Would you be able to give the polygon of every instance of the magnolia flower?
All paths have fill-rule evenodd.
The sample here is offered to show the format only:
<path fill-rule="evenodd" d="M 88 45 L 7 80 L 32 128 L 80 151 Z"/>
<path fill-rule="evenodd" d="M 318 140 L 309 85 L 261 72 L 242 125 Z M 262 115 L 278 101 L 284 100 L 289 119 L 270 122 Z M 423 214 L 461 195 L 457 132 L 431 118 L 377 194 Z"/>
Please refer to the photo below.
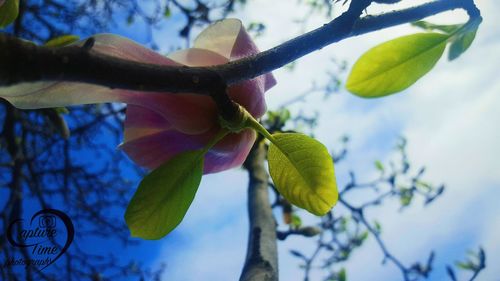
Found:
<path fill-rule="evenodd" d="M 29 109 L 109 102 L 122 102 L 127 104 L 126 117 L 124 124 L 124 141 L 120 146 L 137 164 L 150 169 L 154 169 L 181 152 L 202 148 L 213 139 L 220 129 L 215 102 L 210 97 L 188 93 L 176 94 L 134 91 L 117 89 L 83 83 L 67 82 L 38 82 L 17 84 L 13 86 L 0 88 L 0 95 L 18 108 Z M 93 36 L 95 40 L 93 51 L 121 58 L 139 62 L 163 65 L 207 66 L 221 64 L 258 53 L 258 49 L 238 19 L 225 19 L 207 28 L 197 37 L 192 48 L 175 52 L 165 57 L 123 37 L 109 34 L 101 34 Z M 205 154 L 204 173 L 211 173 L 229 169 L 241 165 L 248 154 L 256 137 L 256 133 L 250 128 L 237 133 L 228 134 Z M 255 118 L 261 117 L 266 111 L 264 92 L 277 83 L 270 73 L 230 86 L 228 93 L 231 98 L 246 109 Z M 76 44 L 82 45 L 84 41 Z"/>

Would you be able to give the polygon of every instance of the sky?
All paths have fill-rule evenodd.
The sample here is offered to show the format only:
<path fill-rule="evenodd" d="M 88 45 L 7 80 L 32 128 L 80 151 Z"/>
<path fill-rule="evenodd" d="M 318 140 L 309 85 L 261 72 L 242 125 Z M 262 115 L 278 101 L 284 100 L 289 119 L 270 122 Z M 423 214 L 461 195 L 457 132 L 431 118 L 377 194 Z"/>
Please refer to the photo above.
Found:
<path fill-rule="evenodd" d="M 497 124 L 500 119 L 500 82 L 497 68 L 500 61 L 500 40 L 496 18 L 500 11 L 494 0 L 476 0 L 484 19 L 473 45 L 462 57 L 450 63 L 444 56 L 432 71 L 409 89 L 400 94 L 380 99 L 364 100 L 351 95 L 344 90 L 325 101 L 320 95 L 310 97 L 306 102 L 291 109 L 296 112 L 299 108 L 307 112 L 319 111 L 320 117 L 315 136 L 330 149 L 335 149 L 338 138 L 347 133 L 351 138 L 348 160 L 337 168 L 339 186 L 345 184 L 345 174 L 349 168 L 368 178 L 373 174 L 373 162 L 377 160 L 388 161 L 399 136 L 407 136 L 409 160 L 418 167 L 423 165 L 427 166 L 426 179 L 434 183 L 446 183 L 447 189 L 443 196 L 425 209 L 419 201 L 403 212 L 398 212 L 398 202 L 390 202 L 382 207 L 369 210 L 368 217 L 378 219 L 383 227 L 382 237 L 391 251 L 407 263 L 425 260 L 431 248 L 437 252 L 434 272 L 429 280 L 446 280 L 444 266 L 465 258 L 466 251 L 483 245 L 487 254 L 487 268 L 477 280 L 500 280 L 500 244 L 500 189 L 500 147 L 500 131 Z M 160 250 L 152 264 L 167 263 L 164 280 L 237 280 L 244 262 L 248 232 L 246 208 L 247 175 L 242 169 L 229 171 L 204 177 L 194 202 L 181 225 L 166 238 L 155 243 Z M 313 80 L 321 83 L 326 78 L 325 72 L 333 67 L 331 58 L 348 61 L 350 66 L 364 52 L 376 44 L 417 31 L 409 26 L 405 25 L 346 40 L 313 53 L 299 60 L 294 71 L 278 70 L 274 72 L 278 82 L 277 86 L 268 92 L 267 101 L 269 110 L 309 89 Z M 296 1 L 276 0 L 270 6 L 266 0 L 249 1 L 244 10 L 235 14 L 245 22 L 260 21 L 266 24 L 266 33 L 255 40 L 261 49 L 266 49 L 325 23 L 324 17 L 315 16 L 304 26 L 295 25 L 293 21 L 304 16 L 308 10 L 296 6 Z M 369 238 L 365 245 L 355 252 L 346 266 L 350 281 L 375 280 L 400 280 L 400 273 L 391 264 L 381 265 L 382 255 L 373 238 Z M 298 260 L 287 253 L 291 249 L 309 250 L 312 242 L 303 238 L 293 238 L 279 244 L 279 263 L 281 280 L 299 280 L 303 273 L 298 267 Z M 439 23 L 461 23 L 466 20 L 465 13 L 454 11 L 427 20 Z M 170 46 L 167 35 L 175 29 L 175 23 L 154 34 L 159 46 Z M 369 13 L 380 12 L 383 6 L 368 8 Z M 415 5 L 423 1 L 406 0 L 404 5 Z"/>
<path fill-rule="evenodd" d="M 299 111 L 320 113 L 315 136 L 331 150 L 338 149 L 338 139 L 345 134 L 350 136 L 348 159 L 336 167 L 338 186 L 346 185 L 346 174 L 351 168 L 362 178 L 370 179 L 374 174 L 373 164 L 377 159 L 386 162 L 394 157 L 392 151 L 400 136 L 407 136 L 409 161 L 417 167 L 426 166 L 426 179 L 435 184 L 446 183 L 446 193 L 425 209 L 419 201 L 410 208 L 400 213 L 398 201 L 391 201 L 381 207 L 368 210 L 367 217 L 381 222 L 383 229 L 382 237 L 391 251 L 404 262 L 425 261 L 430 250 L 435 250 L 437 255 L 430 280 L 446 280 L 444 266 L 465 258 L 467 250 L 482 246 L 486 249 L 488 267 L 477 280 L 500 281 L 500 242 L 500 164 L 499 156 L 500 131 L 497 124 L 500 119 L 500 82 L 497 68 L 500 61 L 500 38 L 496 20 L 500 7 L 496 0 L 476 0 L 484 18 L 474 43 L 468 51 L 457 60 L 449 63 L 444 56 L 431 72 L 403 93 L 379 99 L 366 100 L 354 96 L 343 90 L 324 101 L 322 94 L 310 96 L 307 101 L 290 108 L 295 114 Z M 246 253 L 248 226 L 246 199 L 247 191 L 247 173 L 241 169 L 234 169 L 226 172 L 204 176 L 194 201 L 181 225 L 162 240 L 143 242 L 141 247 L 131 248 L 119 254 L 141 259 L 153 267 L 163 263 L 167 265 L 163 280 L 189 281 L 200 280 L 238 280 Z M 319 84 L 327 80 L 326 72 L 336 68 L 332 60 L 347 60 L 349 68 L 362 53 L 379 43 L 418 31 L 407 24 L 354 38 L 326 47 L 298 60 L 293 71 L 282 69 L 273 72 L 279 83 L 267 93 L 268 108 L 272 110 L 310 88 L 314 80 Z M 298 5 L 298 1 L 274 0 L 271 6 L 267 0 L 252 0 L 233 16 L 241 19 L 246 26 L 251 22 L 262 22 L 266 24 L 266 33 L 256 39 L 257 44 L 263 51 L 329 21 L 320 15 L 313 15 L 304 26 L 295 22 L 309 13 L 306 7 Z M 400 273 L 392 264 L 381 265 L 383 255 L 372 237 L 361 248 L 354 252 L 348 263 L 338 266 L 346 266 L 349 281 L 380 280 L 401 280 Z M 280 276 L 281 280 L 302 280 L 303 271 L 298 268 L 298 260 L 289 254 L 290 249 L 310 250 L 315 240 L 293 237 L 278 243 Z M 173 39 L 183 23 L 182 17 L 174 14 L 153 36 L 162 53 L 168 53 L 173 47 L 185 45 Z M 148 40 L 139 26 L 116 26 L 111 31 L 145 44 Z M 427 20 L 439 23 L 463 23 L 466 19 L 464 12 L 454 11 Z M 381 12 L 386 7 L 379 5 L 368 9 L 369 14 Z M 409 6 L 424 2 L 419 0 L 404 0 L 402 6 Z M 315 220 L 302 212 L 306 222 Z M 342 11 L 342 7 L 336 7 L 335 16 Z M 106 245 L 107 241 L 101 241 L 96 248 Z M 345 82 L 348 72 L 341 75 Z M 323 275 L 313 275 L 315 281 Z"/>

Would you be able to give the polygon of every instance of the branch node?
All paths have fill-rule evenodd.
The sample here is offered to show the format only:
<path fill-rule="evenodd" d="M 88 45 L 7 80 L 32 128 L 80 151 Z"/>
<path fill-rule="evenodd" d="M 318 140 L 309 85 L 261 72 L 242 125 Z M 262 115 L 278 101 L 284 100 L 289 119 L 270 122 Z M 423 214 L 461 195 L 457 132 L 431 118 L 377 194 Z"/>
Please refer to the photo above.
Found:
<path fill-rule="evenodd" d="M 90 51 L 94 45 L 95 43 L 95 39 L 92 37 L 89 38 L 85 41 L 83 46 L 82 47 L 83 50 L 86 51 Z"/>

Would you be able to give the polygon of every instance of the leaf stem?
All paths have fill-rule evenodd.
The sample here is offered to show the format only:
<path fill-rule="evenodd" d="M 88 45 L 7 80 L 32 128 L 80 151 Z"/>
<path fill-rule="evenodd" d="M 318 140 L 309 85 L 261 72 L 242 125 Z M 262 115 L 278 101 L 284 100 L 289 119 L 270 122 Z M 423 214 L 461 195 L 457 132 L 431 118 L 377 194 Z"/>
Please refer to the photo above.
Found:
<path fill-rule="evenodd" d="M 278 145 L 275 138 L 254 118 L 252 116 L 248 116 L 250 117 L 246 120 L 246 126 L 255 130 L 260 133 L 267 139 L 277 146 L 279 146 Z"/>

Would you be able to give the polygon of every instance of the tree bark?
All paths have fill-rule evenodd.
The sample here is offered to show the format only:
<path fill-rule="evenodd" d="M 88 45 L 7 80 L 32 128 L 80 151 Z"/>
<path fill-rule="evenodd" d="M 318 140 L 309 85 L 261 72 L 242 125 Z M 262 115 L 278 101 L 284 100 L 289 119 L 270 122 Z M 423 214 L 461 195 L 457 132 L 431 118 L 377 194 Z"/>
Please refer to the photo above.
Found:
<path fill-rule="evenodd" d="M 279 68 L 312 52 L 347 38 L 414 21 L 443 12 L 461 8 L 467 11 L 470 17 L 480 17 L 480 13 L 472 0 L 438 0 L 409 8 L 378 15 L 359 18 L 364 9 L 370 4 L 370 0 L 351 1 L 349 10 L 325 25 L 258 54 L 221 65 L 202 67 L 168 66 L 142 63 L 118 58 L 92 51 L 93 39 L 89 39 L 84 46 L 69 46 L 62 48 L 53 48 L 35 45 L 4 34 L 0 34 L 0 86 L 8 86 L 23 82 L 48 81 L 67 81 L 88 83 L 123 89 L 159 92 L 178 92 L 208 95 L 219 87 L 219 82 L 229 85 L 251 79 Z"/>
<path fill-rule="evenodd" d="M 269 198 L 269 189 L 268 184 L 269 176 L 265 168 L 266 150 L 264 142 L 258 140 L 252 149 L 245 163 L 245 167 L 248 171 L 249 175 L 248 202 L 248 209 L 250 226 L 249 231 L 249 236 L 246 261 L 239 281 L 278 281 L 278 274 L 277 243 L 276 234 L 276 222 L 273 216 Z"/>

